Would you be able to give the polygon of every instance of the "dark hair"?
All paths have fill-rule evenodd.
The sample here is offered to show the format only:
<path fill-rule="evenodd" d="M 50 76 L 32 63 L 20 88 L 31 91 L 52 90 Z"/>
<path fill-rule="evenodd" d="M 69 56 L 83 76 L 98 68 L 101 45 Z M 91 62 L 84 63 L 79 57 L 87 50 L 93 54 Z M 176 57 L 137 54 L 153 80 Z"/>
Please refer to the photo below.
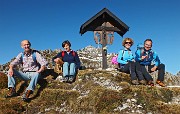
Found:
<path fill-rule="evenodd" d="M 146 41 L 151 41 L 153 43 L 151 39 L 147 39 L 144 41 L 144 45 Z"/>
<path fill-rule="evenodd" d="M 68 43 L 69 47 L 71 47 L 71 43 L 67 40 L 65 40 L 62 44 L 63 49 L 64 48 L 66 43 L 67 45 Z"/>

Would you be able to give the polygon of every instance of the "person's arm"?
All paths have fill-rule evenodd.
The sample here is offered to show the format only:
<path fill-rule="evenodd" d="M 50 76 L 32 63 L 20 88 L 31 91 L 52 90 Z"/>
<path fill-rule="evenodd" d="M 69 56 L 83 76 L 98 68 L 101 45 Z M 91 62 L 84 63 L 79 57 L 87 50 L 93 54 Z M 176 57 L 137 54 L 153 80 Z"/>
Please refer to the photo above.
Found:
<path fill-rule="evenodd" d="M 77 69 L 79 69 L 81 64 L 79 57 L 76 51 L 75 54 L 75 60 L 77 67 Z"/>
<path fill-rule="evenodd" d="M 135 55 L 135 61 L 139 62 L 140 61 L 142 60 L 140 54 L 141 56 L 141 54 L 140 50 L 136 50 Z"/>
<path fill-rule="evenodd" d="M 156 52 L 154 52 L 153 55 L 153 59 L 155 63 L 154 67 L 150 69 L 152 70 L 150 71 L 155 71 L 160 63 L 160 60 Z"/>
<path fill-rule="evenodd" d="M 40 72 L 39 73 L 44 71 L 45 70 L 47 65 L 48 65 L 48 62 L 46 60 L 40 53 L 36 52 L 36 57 L 37 61 L 41 66 L 39 70 L 36 72 Z"/>
<path fill-rule="evenodd" d="M 52 63 L 54 64 L 58 62 L 57 59 L 58 58 L 62 57 L 62 53 L 61 55 L 62 52 L 59 53 L 55 56 L 52 58 Z"/>
<path fill-rule="evenodd" d="M 118 55 L 117 62 L 121 64 L 127 64 L 128 62 L 124 60 L 121 59 L 125 57 L 123 57 L 126 53 L 126 51 L 122 50 L 120 50 Z M 124 51 L 124 52 L 123 53 L 123 51 Z"/>
<path fill-rule="evenodd" d="M 18 65 L 18 64 L 22 63 L 22 59 L 21 56 L 22 58 L 22 53 L 18 54 L 18 55 L 11 63 L 10 62 L 8 74 L 11 76 L 13 76 L 13 70 L 14 66 Z"/>

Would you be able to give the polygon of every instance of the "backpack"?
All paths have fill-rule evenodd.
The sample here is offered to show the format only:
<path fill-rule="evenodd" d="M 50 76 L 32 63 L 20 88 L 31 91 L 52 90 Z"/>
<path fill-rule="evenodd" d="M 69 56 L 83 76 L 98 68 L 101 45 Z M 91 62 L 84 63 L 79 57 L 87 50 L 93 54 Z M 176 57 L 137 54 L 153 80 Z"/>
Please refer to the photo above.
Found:
<path fill-rule="evenodd" d="M 135 51 L 140 50 L 140 56 L 141 58 L 144 53 L 145 53 L 144 50 L 144 45 L 141 43 L 140 42 L 137 46 L 137 50 Z M 151 49 L 150 54 L 151 55 L 155 54 L 154 53 Z M 148 54 L 148 56 L 149 56 L 149 55 Z"/>
<path fill-rule="evenodd" d="M 140 53 L 140 57 L 143 55 L 144 51 L 144 45 L 141 43 L 140 42 L 137 46 L 137 50 L 136 51 L 140 50 L 141 54 Z"/>
<path fill-rule="evenodd" d="M 34 62 L 37 63 L 38 63 L 36 57 L 36 52 L 41 53 L 39 51 L 35 50 L 33 50 L 32 53 L 32 57 Z M 22 64 L 24 63 L 23 60 L 24 55 L 22 51 L 21 55 L 21 59 L 20 57 Z"/>
<path fill-rule="evenodd" d="M 112 57 L 111 62 L 113 64 L 118 64 L 120 67 L 120 65 L 117 60 L 118 58 L 117 54 L 116 56 Z M 122 54 L 121 60 L 123 60 L 124 50 L 121 51 L 123 51 Z"/>

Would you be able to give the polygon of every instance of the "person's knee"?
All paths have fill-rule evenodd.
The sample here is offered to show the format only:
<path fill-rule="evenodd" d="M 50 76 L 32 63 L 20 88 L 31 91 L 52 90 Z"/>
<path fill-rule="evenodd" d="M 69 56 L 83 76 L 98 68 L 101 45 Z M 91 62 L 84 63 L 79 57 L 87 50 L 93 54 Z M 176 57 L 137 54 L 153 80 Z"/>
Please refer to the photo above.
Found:
<path fill-rule="evenodd" d="M 41 74 L 36 72 L 36 73 L 33 74 L 32 78 L 37 79 L 41 76 Z"/>
<path fill-rule="evenodd" d="M 165 69 L 165 64 L 160 64 L 159 67 L 161 69 Z"/>

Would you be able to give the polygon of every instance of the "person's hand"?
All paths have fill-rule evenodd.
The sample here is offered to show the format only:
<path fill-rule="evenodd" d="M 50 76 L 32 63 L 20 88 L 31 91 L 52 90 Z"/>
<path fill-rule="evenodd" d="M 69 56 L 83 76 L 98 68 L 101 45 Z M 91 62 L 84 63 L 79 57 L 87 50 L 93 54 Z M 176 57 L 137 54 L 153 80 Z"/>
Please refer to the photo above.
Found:
<path fill-rule="evenodd" d="M 151 68 L 151 71 L 154 72 L 157 68 L 157 66 L 153 66 L 155 67 Z"/>
<path fill-rule="evenodd" d="M 54 62 L 57 63 L 58 62 L 58 58 L 54 59 Z"/>
<path fill-rule="evenodd" d="M 148 56 L 143 56 L 142 55 L 141 60 L 143 60 Z"/>
<path fill-rule="evenodd" d="M 10 75 L 8 76 L 13 76 L 13 69 L 9 69 L 8 74 Z"/>
<path fill-rule="evenodd" d="M 43 66 L 36 72 L 40 73 L 44 71 L 46 67 L 44 66 Z"/>
<path fill-rule="evenodd" d="M 62 58 L 58 58 L 54 59 L 54 62 L 61 65 L 61 67 L 64 63 L 62 60 Z"/>

